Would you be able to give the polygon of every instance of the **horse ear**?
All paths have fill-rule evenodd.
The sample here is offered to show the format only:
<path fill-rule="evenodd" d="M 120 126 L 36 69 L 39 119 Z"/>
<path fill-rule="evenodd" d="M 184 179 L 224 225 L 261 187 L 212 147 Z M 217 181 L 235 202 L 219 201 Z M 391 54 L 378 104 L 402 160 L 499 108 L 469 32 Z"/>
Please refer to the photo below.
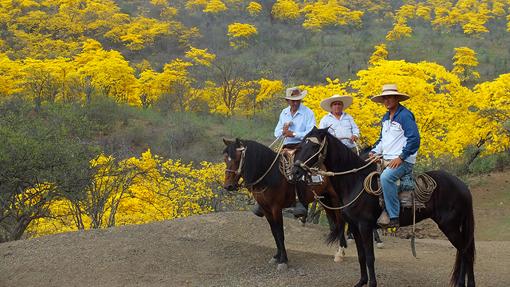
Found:
<path fill-rule="evenodd" d="M 244 147 L 243 143 L 242 142 L 239 138 L 236 138 L 236 146 L 240 147 Z"/>
<path fill-rule="evenodd" d="M 234 141 L 232 140 L 223 138 L 223 141 L 226 146 L 227 146 L 234 143 Z"/>
<path fill-rule="evenodd" d="M 313 126 L 312 131 L 317 131 L 318 130 L 316 126 Z"/>

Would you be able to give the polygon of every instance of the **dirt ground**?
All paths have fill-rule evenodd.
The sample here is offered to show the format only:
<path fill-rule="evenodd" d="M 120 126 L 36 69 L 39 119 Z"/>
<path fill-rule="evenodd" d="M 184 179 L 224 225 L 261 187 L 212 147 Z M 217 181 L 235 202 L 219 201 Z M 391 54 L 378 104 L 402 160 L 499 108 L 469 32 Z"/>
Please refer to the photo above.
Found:
<path fill-rule="evenodd" d="M 279 272 L 268 261 L 275 251 L 273 239 L 266 221 L 247 212 L 219 213 L 136 226 L 127 226 L 109 229 L 70 233 L 0 244 L 0 286 L 353 286 L 359 276 L 359 267 L 354 247 L 352 243 L 343 262 L 333 263 L 334 248 L 324 245 L 325 227 L 314 225 L 301 226 L 296 220 L 284 219 L 290 268 L 285 272 Z M 418 259 L 411 255 L 409 240 L 384 236 L 384 249 L 376 249 L 376 269 L 379 286 L 447 286 L 450 272 L 454 262 L 455 250 L 447 241 L 432 239 L 417 239 Z M 478 286 L 507 286 L 510 281 L 510 241 L 478 241 L 475 274 Z"/>
<path fill-rule="evenodd" d="M 7 286 L 353 286 L 359 278 L 359 268 L 354 243 L 349 246 L 345 260 L 339 263 L 333 262 L 334 246 L 328 246 L 323 242 L 328 228 L 318 225 L 302 225 L 294 219 L 285 218 L 285 232 L 290 268 L 284 272 L 278 272 L 275 266 L 267 263 L 275 251 L 275 245 L 267 222 L 247 212 L 212 213 L 211 214 L 149 224 L 61 234 L 0 244 L 0 287 Z M 508 180 L 510 173 L 502 173 L 472 179 L 471 184 L 475 200 L 476 240 L 477 255 L 475 269 L 477 286 L 508 286 L 510 281 L 510 201 Z M 410 250 L 410 241 L 399 237 L 383 236 L 384 249 L 376 249 L 376 269 L 379 286 L 447 286 L 454 261 L 455 249 L 444 238 L 433 222 L 428 221 L 418 226 L 421 239 L 416 239 L 417 258 L 413 257 Z"/>

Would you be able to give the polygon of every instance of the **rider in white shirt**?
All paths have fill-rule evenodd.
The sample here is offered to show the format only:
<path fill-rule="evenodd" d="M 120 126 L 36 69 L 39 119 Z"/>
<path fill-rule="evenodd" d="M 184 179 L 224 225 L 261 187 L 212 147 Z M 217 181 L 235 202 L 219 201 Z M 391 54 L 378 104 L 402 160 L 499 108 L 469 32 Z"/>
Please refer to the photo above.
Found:
<path fill-rule="evenodd" d="M 351 96 L 346 96 L 334 95 L 331 97 L 323 100 L 320 104 L 321 108 L 329 112 L 329 113 L 322 118 L 319 125 L 319 129 L 328 128 L 328 131 L 334 136 L 341 140 L 343 144 L 352 149 L 356 147 L 355 143 L 359 136 L 359 127 L 356 125 L 352 116 L 343 111 L 350 106 L 353 100 Z"/>
<path fill-rule="evenodd" d="M 315 117 L 313 111 L 301 103 L 302 99 L 307 95 L 307 90 L 302 90 L 297 87 L 287 88 L 285 98 L 289 106 L 282 110 L 276 127 L 274 133 L 275 137 L 279 138 L 281 136 L 285 136 L 283 148 L 295 149 L 304 137 L 307 134 L 312 130 L 315 125 Z M 298 200 L 293 210 L 294 216 L 305 216 L 307 213 L 307 209 L 301 201 L 301 190 L 297 189 Z M 258 204 L 254 207 L 253 211 L 256 215 L 262 217 L 264 213 Z"/>

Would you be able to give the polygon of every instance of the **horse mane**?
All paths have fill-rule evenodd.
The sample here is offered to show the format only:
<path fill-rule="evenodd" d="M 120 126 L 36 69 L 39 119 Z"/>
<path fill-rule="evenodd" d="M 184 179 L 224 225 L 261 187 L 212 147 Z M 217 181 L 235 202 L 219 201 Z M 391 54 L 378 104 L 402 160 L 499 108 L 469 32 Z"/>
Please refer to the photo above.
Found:
<path fill-rule="evenodd" d="M 272 150 L 268 147 L 255 141 L 249 140 L 244 140 L 240 139 L 239 141 L 246 149 L 244 164 L 242 170 L 242 176 L 246 184 L 250 184 L 258 180 L 264 174 L 274 161 L 277 153 Z M 276 162 L 268 173 L 256 186 L 260 186 L 269 187 L 276 186 L 280 183 L 282 175 L 279 170 L 279 162 Z M 225 150 L 232 158 L 235 153 L 235 147 L 229 150 L 229 146 Z"/>

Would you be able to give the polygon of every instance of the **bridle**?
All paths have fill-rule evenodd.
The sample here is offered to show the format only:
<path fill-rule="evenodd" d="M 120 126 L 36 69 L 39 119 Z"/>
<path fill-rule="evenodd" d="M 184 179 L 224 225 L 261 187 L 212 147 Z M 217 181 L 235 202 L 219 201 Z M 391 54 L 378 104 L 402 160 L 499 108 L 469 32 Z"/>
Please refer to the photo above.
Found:
<path fill-rule="evenodd" d="M 237 170 L 228 169 L 228 168 L 225 169 L 225 173 L 231 173 L 235 174 L 234 182 L 235 186 L 237 186 L 241 176 L 243 165 L 244 167 L 245 158 L 247 147 L 241 146 L 243 147 L 237 148 L 236 147 L 236 151 L 240 151 L 241 153 L 239 163 Z"/>
<path fill-rule="evenodd" d="M 236 175 L 235 179 L 235 183 L 239 183 L 238 182 L 241 176 L 243 166 L 244 166 L 247 147 L 243 146 L 236 148 L 236 151 L 241 151 L 241 156 L 237 170 L 225 169 L 226 174 L 227 173 L 233 173 Z M 253 182 L 251 183 L 243 183 L 242 187 L 250 187 L 255 185 L 261 182 L 264 178 L 270 171 L 273 167 L 274 165 L 277 161 L 280 155 L 280 153 L 283 147 L 283 143 L 279 149 L 276 153 L 276 155 L 272 163 L 263 175 Z M 266 190 L 268 188 L 266 187 L 262 192 Z"/>
<path fill-rule="evenodd" d="M 322 141 L 322 142 L 316 137 L 311 137 L 304 139 L 304 143 L 310 142 L 312 143 L 320 146 L 318 150 L 306 160 L 303 162 L 295 162 L 295 166 L 296 165 L 300 167 L 304 170 L 310 175 L 315 174 L 311 171 L 316 168 L 319 169 L 319 166 L 321 166 L 325 159 L 326 154 L 327 150 L 327 139 L 326 135 Z M 316 163 L 311 166 L 308 166 L 307 163 L 313 158 L 318 155 L 318 159 Z"/>
<path fill-rule="evenodd" d="M 236 175 L 240 175 L 242 170 L 242 168 L 244 164 L 245 156 L 247 147 L 240 147 L 240 148 L 236 148 L 236 151 L 241 151 L 241 157 L 239 163 L 238 169 L 237 170 L 227 169 L 229 168 L 225 169 L 226 174 L 227 173 L 233 173 Z"/>

